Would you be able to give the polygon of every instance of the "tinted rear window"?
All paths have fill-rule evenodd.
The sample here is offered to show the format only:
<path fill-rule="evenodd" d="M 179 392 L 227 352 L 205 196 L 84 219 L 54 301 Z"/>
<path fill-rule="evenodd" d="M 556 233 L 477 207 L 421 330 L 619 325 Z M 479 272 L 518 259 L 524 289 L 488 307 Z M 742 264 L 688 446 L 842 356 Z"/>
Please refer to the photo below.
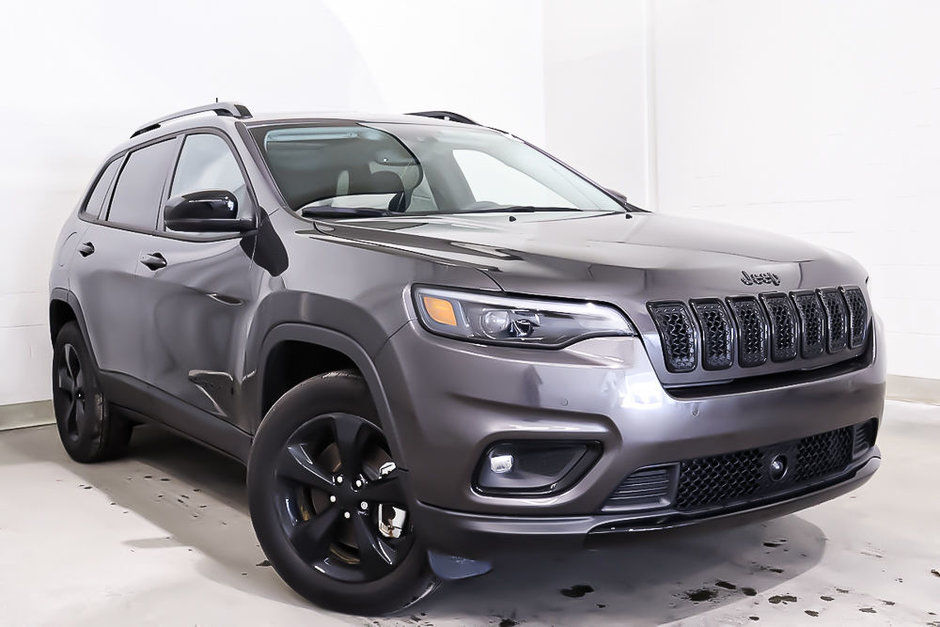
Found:
<path fill-rule="evenodd" d="M 170 161 L 174 155 L 176 141 L 171 139 L 135 151 L 130 154 L 118 178 L 108 214 L 108 221 L 130 226 L 151 229 L 155 228 L 158 210 Z"/>
<path fill-rule="evenodd" d="M 119 167 L 124 159 L 115 159 L 106 166 L 100 175 L 85 204 L 82 210 L 92 216 L 97 217 L 100 213 L 102 206 Z"/>

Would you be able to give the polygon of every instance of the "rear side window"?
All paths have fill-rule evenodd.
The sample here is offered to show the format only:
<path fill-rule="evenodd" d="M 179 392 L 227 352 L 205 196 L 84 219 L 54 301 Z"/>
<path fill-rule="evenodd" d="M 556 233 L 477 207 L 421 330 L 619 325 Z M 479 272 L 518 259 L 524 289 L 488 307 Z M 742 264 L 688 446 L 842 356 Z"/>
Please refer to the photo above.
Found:
<path fill-rule="evenodd" d="M 98 217 L 101 211 L 102 206 L 116 174 L 123 160 L 121 159 L 115 159 L 104 168 L 87 199 L 82 211 L 94 217 Z"/>
<path fill-rule="evenodd" d="M 174 175 L 170 196 L 173 197 L 199 191 L 222 190 L 233 193 L 237 199 L 239 208 L 248 210 L 246 182 L 238 163 L 227 143 L 219 136 L 212 134 L 194 134 L 186 137 Z"/>
<path fill-rule="evenodd" d="M 107 219 L 107 221 L 134 227 L 150 229 L 154 228 L 169 165 L 173 156 L 176 140 L 168 140 L 139 149 L 130 154 L 117 180 Z"/>

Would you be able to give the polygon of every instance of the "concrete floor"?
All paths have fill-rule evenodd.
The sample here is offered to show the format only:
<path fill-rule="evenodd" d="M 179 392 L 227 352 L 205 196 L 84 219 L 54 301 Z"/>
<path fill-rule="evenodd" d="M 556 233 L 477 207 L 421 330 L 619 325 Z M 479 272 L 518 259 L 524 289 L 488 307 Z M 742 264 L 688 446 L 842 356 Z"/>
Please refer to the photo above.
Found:
<path fill-rule="evenodd" d="M 0 625 L 207 625 L 303 623 L 321 625 L 593 625 L 654 624 L 791 625 L 795 623 L 940 625 L 940 455 L 940 407 L 890 402 L 879 441 L 885 456 L 882 468 L 870 483 L 850 495 L 785 518 L 732 530 L 690 536 L 649 538 L 606 551 L 512 557 L 489 576 L 449 585 L 400 616 L 378 620 L 325 613 L 310 606 L 284 586 L 264 560 L 248 521 L 243 469 L 232 461 L 153 428 L 139 428 L 127 460 L 86 467 L 67 460 L 52 426 L 0 432 Z"/>

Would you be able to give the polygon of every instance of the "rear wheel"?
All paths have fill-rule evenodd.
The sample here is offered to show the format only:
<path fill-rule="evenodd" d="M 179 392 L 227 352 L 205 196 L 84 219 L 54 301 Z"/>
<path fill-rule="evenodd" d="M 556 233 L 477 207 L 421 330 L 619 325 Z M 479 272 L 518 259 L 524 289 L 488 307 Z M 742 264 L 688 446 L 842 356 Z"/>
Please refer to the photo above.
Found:
<path fill-rule="evenodd" d="M 403 608 L 431 592 L 436 585 L 410 521 L 403 483 L 403 472 L 397 468 L 364 382 L 356 373 L 344 371 L 317 376 L 293 388 L 272 407 L 255 437 L 249 462 L 248 481 L 251 518 L 261 545 L 276 571 L 293 589 L 317 605 L 340 611 L 361 614 L 380 614 Z"/>
<path fill-rule="evenodd" d="M 92 463 L 118 457 L 125 454 L 133 426 L 122 418 L 111 413 L 106 399 L 101 389 L 96 371 L 82 333 L 75 322 L 69 322 L 59 331 L 54 344 L 53 367 L 53 406 L 60 438 L 66 451 L 73 460 L 84 463 Z"/>

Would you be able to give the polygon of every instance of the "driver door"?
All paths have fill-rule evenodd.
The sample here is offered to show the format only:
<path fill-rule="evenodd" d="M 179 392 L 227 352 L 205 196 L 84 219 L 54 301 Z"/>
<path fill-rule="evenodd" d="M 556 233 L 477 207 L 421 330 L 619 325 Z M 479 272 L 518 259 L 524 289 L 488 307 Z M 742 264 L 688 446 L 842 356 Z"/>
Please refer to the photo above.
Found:
<path fill-rule="evenodd" d="M 148 363 L 148 381 L 158 389 L 201 410 L 215 415 L 243 428 L 237 410 L 243 376 L 244 339 L 260 292 L 263 273 L 258 271 L 251 259 L 255 238 L 249 233 L 177 233 L 167 230 L 161 212 L 156 232 L 145 241 L 143 254 L 154 263 L 139 265 L 137 273 L 143 283 L 151 320 L 144 342 Z M 197 191 L 225 190 L 233 193 L 238 200 L 239 216 L 250 216 L 258 210 L 242 167 L 226 137 L 212 132 L 194 132 L 184 138 L 172 176 L 168 194 L 170 198 Z"/>

